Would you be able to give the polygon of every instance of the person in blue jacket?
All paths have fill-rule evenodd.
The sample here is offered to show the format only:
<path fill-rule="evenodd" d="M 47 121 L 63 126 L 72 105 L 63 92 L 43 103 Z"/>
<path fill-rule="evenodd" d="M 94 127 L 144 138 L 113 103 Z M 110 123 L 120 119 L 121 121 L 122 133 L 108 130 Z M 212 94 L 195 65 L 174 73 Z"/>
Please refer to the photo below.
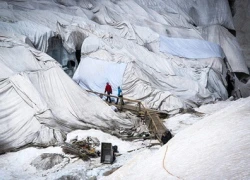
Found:
<path fill-rule="evenodd" d="M 119 85 L 118 88 L 118 97 L 116 103 L 117 105 L 119 101 L 120 98 L 122 104 L 124 105 L 123 97 L 122 90 Z"/>

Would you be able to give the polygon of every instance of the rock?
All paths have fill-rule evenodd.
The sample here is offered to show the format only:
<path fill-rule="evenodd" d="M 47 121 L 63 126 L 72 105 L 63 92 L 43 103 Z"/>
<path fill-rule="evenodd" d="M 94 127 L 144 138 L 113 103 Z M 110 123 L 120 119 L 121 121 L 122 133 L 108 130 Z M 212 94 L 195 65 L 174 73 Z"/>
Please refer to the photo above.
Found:
<path fill-rule="evenodd" d="M 42 170 L 47 170 L 52 168 L 56 165 L 62 163 L 63 161 L 66 157 L 62 156 L 64 155 L 58 154 L 49 153 L 46 153 L 42 154 L 31 162 L 31 165 L 35 167 L 37 168 L 35 169 Z"/>
<path fill-rule="evenodd" d="M 94 176 L 89 178 L 87 179 L 89 180 L 97 180 L 96 176 Z"/>
<path fill-rule="evenodd" d="M 81 178 L 76 176 L 70 175 L 63 175 L 63 176 L 57 179 L 58 180 L 81 180 Z"/>

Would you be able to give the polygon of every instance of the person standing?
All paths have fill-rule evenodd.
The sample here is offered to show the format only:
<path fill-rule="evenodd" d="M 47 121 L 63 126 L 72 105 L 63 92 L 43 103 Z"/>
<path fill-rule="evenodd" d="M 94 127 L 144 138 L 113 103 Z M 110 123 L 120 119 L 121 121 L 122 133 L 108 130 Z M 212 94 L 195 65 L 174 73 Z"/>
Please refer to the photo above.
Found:
<path fill-rule="evenodd" d="M 122 104 L 124 105 L 123 97 L 122 90 L 119 85 L 118 88 L 118 97 L 116 103 L 117 105 L 119 101 L 120 98 Z"/>
<path fill-rule="evenodd" d="M 110 104 L 111 102 L 110 94 L 112 94 L 112 87 L 111 86 L 107 81 L 104 93 L 107 93 L 107 96 L 106 101 L 109 101 Z"/>

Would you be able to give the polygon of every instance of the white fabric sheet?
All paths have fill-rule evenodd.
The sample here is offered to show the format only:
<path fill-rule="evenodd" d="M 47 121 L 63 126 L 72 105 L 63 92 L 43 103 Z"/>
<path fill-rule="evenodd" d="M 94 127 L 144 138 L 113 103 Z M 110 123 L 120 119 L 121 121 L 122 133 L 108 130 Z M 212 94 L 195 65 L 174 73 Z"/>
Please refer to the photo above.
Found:
<path fill-rule="evenodd" d="M 166 0 L 168 1 L 160 0 L 136 0 L 140 5 L 148 7 L 154 10 L 160 14 L 166 14 L 166 19 L 170 19 L 170 22 L 174 25 L 178 19 L 184 18 L 188 25 L 203 26 L 208 26 L 216 24 L 223 26 L 229 29 L 234 29 L 231 11 L 227 0 L 197 0 L 193 1 L 181 0 Z M 184 22 L 183 24 L 179 24 L 179 26 L 185 26 Z M 174 19 L 174 17 L 175 16 L 178 18 Z M 176 20 L 174 23 L 173 19 Z"/>
<path fill-rule="evenodd" d="M 47 27 L 40 25 L 38 25 L 32 22 L 28 21 L 17 21 L 19 22 L 10 23 L 4 22 L 0 22 L 0 30 L 3 31 L 11 32 L 15 34 L 21 34 L 29 38 L 35 48 L 41 51 L 46 52 L 48 47 L 48 41 L 51 37 L 55 36 L 55 32 L 54 32 L 50 29 Z"/>
<path fill-rule="evenodd" d="M 217 44 L 202 40 L 194 39 L 171 38 L 163 36 L 160 36 L 160 51 L 163 52 L 171 54 L 176 56 L 190 58 L 194 58 L 192 59 L 199 58 L 197 59 L 205 58 L 209 58 L 218 57 L 223 59 L 225 56 L 221 47 Z"/>
<path fill-rule="evenodd" d="M 250 14 L 249 16 L 250 8 L 250 1 L 248 0 L 243 0 L 239 1 L 235 1 L 234 4 L 234 11 L 235 15 L 233 17 L 233 21 L 235 26 L 236 34 L 237 41 L 238 41 L 242 50 L 248 66 L 249 69 L 250 67 Z"/>
<path fill-rule="evenodd" d="M 94 128 L 101 129 L 105 131 L 110 131 L 121 128 L 130 128 L 135 126 L 134 122 L 128 120 L 121 120 L 113 110 L 108 106 L 98 97 L 94 97 L 83 90 L 71 79 L 63 71 L 57 62 L 47 55 L 21 42 L 18 42 L 9 37 L 0 37 L 0 66 L 1 64 L 0 78 L 0 154 L 4 152 L 18 148 L 29 144 L 33 145 L 46 146 L 52 145 L 63 141 L 65 133 L 69 132 L 76 129 L 85 129 Z"/>
<path fill-rule="evenodd" d="M 227 0 L 202 0 L 200 1 L 170 0 L 166 2 L 159 0 L 155 0 L 117 1 L 93 1 L 83 2 L 73 1 L 70 3 L 62 3 L 58 1 L 54 2 L 48 1 L 21 1 L 14 0 L 2 2 L 0 14 L 1 18 L 4 23 L 12 24 L 18 24 L 13 30 L 24 35 L 31 32 L 35 29 L 40 35 L 44 33 L 46 28 L 48 28 L 61 36 L 64 42 L 64 46 L 70 53 L 74 53 L 75 50 L 80 47 L 84 38 L 93 33 L 99 33 L 98 37 L 103 37 L 104 31 L 106 34 L 114 34 L 135 41 L 139 44 L 147 47 L 150 51 L 157 52 L 157 33 L 164 35 L 169 35 L 169 29 L 174 28 L 179 30 L 170 32 L 175 37 L 186 36 L 180 38 L 195 38 L 204 39 L 219 44 L 223 49 L 226 56 L 229 60 L 230 65 L 235 72 L 243 72 L 248 74 L 248 70 L 242 66 L 246 66 L 244 58 L 241 51 L 237 46 L 237 42 L 225 32 L 221 33 L 217 31 L 199 32 L 199 28 L 209 27 L 216 25 L 221 27 L 225 27 L 229 29 L 234 29 L 230 9 Z M 49 37 L 40 38 L 32 35 L 30 39 L 36 40 L 32 44 L 43 45 L 43 49 L 47 49 L 45 40 Z M 57 26 L 58 23 L 65 27 L 67 25 L 71 27 L 73 25 L 78 28 L 68 28 L 66 33 Z M 25 25 L 21 25 L 18 21 L 28 23 L 25 30 Z M 247 23 L 241 31 L 247 32 Z M 153 30 L 156 34 L 154 34 L 145 28 Z M 228 38 L 226 41 L 220 39 L 223 37 Z M 35 27 L 29 24 L 39 24 Z M 84 36 L 80 35 L 85 30 Z M 246 2 L 241 3 L 247 6 Z M 244 52 L 248 52 L 245 47 Z M 238 39 L 244 39 L 239 37 Z"/>
<path fill-rule="evenodd" d="M 22 144 L 34 143 L 47 145 L 55 142 L 59 139 L 56 132 L 63 131 L 67 132 L 77 128 L 97 128 L 106 130 L 121 127 L 131 127 L 134 123 L 119 119 L 113 111 L 99 97 L 91 96 L 83 90 L 65 74 L 56 62 L 47 55 L 23 44 L 25 42 L 43 51 L 58 45 L 49 40 L 52 36 L 61 39 L 64 47 L 71 55 L 82 48 L 82 58 L 94 58 L 107 63 L 126 64 L 123 75 L 117 75 L 114 71 L 108 73 L 114 78 L 123 78 L 112 85 L 114 90 L 122 83 L 123 92 L 125 97 L 141 100 L 147 108 L 153 108 L 170 112 L 177 111 L 181 108 L 194 107 L 217 100 L 223 100 L 227 98 L 225 78 L 225 66 L 221 58 L 216 58 L 194 59 L 182 58 L 168 54 L 160 53 L 159 48 L 159 35 L 169 36 L 173 33 L 174 37 L 206 40 L 217 44 L 222 47 L 225 54 L 233 71 L 249 73 L 236 40 L 225 28 L 234 29 L 231 15 L 227 0 L 203 0 L 197 1 L 175 0 L 164 1 L 160 0 L 94 1 L 79 1 L 73 0 L 69 2 L 64 1 L 14 0 L 1 2 L 0 11 L 0 52 L 0 78 L 7 82 L 11 80 L 11 88 L 15 87 L 17 94 L 11 94 L 10 99 L 21 96 L 20 103 L 25 108 L 30 109 L 29 117 L 17 110 L 20 106 L 12 105 L 8 100 L 4 100 L 4 104 L 10 105 L 9 110 L 19 112 L 10 124 L 4 124 L 4 133 L 0 138 L 1 142 L 7 143 L 9 148 L 21 147 L 21 143 L 12 142 L 5 137 L 5 132 L 8 131 L 8 137 L 15 133 L 13 121 L 17 123 L 22 119 L 24 123 L 34 119 L 34 123 L 43 124 L 43 126 L 37 125 L 35 130 L 27 129 L 26 133 L 31 134 L 36 130 L 36 134 Z M 10 111 L 0 109 L 1 115 L 6 123 L 11 115 Z M 2 36 L 11 36 L 17 39 L 21 38 L 22 43 Z M 0 92 L 2 99 L 6 94 L 1 87 Z M 101 92 L 104 92 L 105 83 L 99 87 Z M 106 83 L 107 79 L 101 81 L 96 80 L 98 85 L 102 82 Z M 62 54 L 61 61 L 69 58 Z M 23 141 L 26 135 L 22 134 L 20 140 Z M 45 103 L 38 106 L 39 99 Z M 31 116 L 44 111 L 34 118 Z M 46 136 L 43 140 L 38 134 Z M 177 32 L 172 27 L 179 28 Z M 23 77 L 15 78 L 18 74 Z M 89 86 L 94 84 L 88 81 Z M 56 127 L 59 131 L 54 131 Z"/>
<path fill-rule="evenodd" d="M 103 61 L 103 60 L 86 57 L 87 58 L 82 58 L 80 63 L 73 77 L 73 80 L 77 82 L 80 86 L 86 89 L 102 93 L 104 93 L 105 87 L 108 81 L 111 86 L 113 91 L 112 95 L 117 95 L 117 88 L 118 86 L 122 86 L 123 82 L 123 76 L 125 69 L 127 65 L 126 63 L 119 63 Z"/>
<path fill-rule="evenodd" d="M 208 41 L 220 44 L 223 49 L 224 52 L 233 72 L 242 72 L 248 74 L 249 74 L 249 71 L 246 65 L 246 62 L 244 57 L 242 53 L 242 50 L 238 43 L 236 38 L 225 28 L 221 26 L 216 25 L 205 27 L 200 27 L 201 35 Z"/>
<path fill-rule="evenodd" d="M 201 104 L 211 102 L 217 99 L 227 99 L 227 93 L 225 88 L 226 84 L 224 80 L 225 74 L 225 66 L 221 58 L 193 59 L 187 59 L 164 55 L 165 56 L 159 55 L 149 51 L 145 48 L 137 45 L 137 43 L 116 36 L 100 38 L 97 42 L 96 38 L 87 38 L 92 40 L 84 41 L 82 47 L 87 53 L 88 57 L 110 62 L 114 62 L 118 64 L 122 62 L 127 64 L 126 68 L 123 75 L 122 86 L 124 97 L 141 100 L 146 107 L 171 112 L 175 112 L 181 108 L 195 107 Z M 99 78 L 98 82 L 103 82 L 103 84 L 100 91 L 103 92 L 106 81 L 104 77 L 95 75 L 94 77 Z M 81 75 L 82 82 L 88 81 L 93 76 L 87 75 Z M 97 86 L 92 83 L 88 83 L 88 89 Z M 91 74 L 96 73 L 91 70 Z M 114 73 L 108 72 L 112 75 Z"/>

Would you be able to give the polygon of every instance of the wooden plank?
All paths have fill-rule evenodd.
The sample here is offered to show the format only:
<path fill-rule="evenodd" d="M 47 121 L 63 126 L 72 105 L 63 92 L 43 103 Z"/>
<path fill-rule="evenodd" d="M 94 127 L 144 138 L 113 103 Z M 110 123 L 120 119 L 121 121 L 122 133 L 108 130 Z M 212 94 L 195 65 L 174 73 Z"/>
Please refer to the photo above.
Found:
<path fill-rule="evenodd" d="M 108 94 L 104 93 L 97 92 L 88 90 L 85 90 L 88 92 L 100 95 L 104 96 L 108 96 Z M 140 101 L 127 98 L 123 97 L 123 100 L 126 100 L 130 102 L 141 103 Z M 110 97 L 119 98 L 118 96 L 110 95 L 109 94 Z"/>
<path fill-rule="evenodd" d="M 164 124 L 163 124 L 161 120 L 158 116 L 157 113 L 153 112 L 148 112 L 148 115 L 152 122 L 152 124 L 153 125 L 149 126 L 155 134 L 158 140 L 161 142 L 161 137 L 163 133 L 167 131 L 167 129 Z"/>
<path fill-rule="evenodd" d="M 167 129 L 163 123 L 162 122 L 157 113 L 166 113 L 155 110 L 150 109 L 146 109 L 140 101 L 126 98 L 123 97 L 123 101 L 126 103 L 123 105 L 119 103 L 119 104 L 110 103 L 106 102 L 107 104 L 116 106 L 118 109 L 123 110 L 127 110 L 135 112 L 139 113 L 137 114 L 139 115 L 143 113 L 144 115 L 145 121 L 150 131 L 152 131 L 159 141 L 161 142 L 161 137 L 163 133 L 167 131 Z M 103 93 L 96 92 L 88 90 L 85 90 L 88 92 L 104 96 L 108 96 L 107 94 Z M 119 98 L 118 96 L 110 95 L 109 95 L 110 97 Z M 137 105 L 132 105 L 134 103 Z"/>

